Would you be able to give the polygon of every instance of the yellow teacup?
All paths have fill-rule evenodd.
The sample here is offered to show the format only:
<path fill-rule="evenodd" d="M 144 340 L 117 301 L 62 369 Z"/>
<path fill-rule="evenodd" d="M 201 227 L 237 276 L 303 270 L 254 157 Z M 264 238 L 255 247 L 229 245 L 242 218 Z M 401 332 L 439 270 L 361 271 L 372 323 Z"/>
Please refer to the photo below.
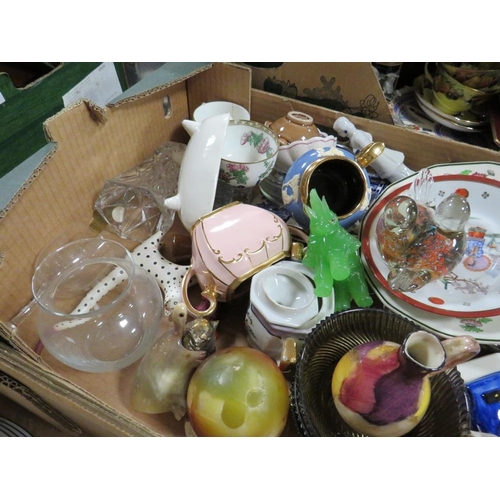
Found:
<path fill-rule="evenodd" d="M 425 76 L 431 82 L 433 90 L 433 100 L 432 104 L 445 113 L 452 115 L 456 115 L 469 110 L 473 107 L 483 103 L 489 98 L 488 94 L 473 88 L 463 85 L 446 72 L 445 68 L 441 63 L 437 63 L 436 68 L 433 74 L 429 70 L 429 63 L 425 63 Z"/>
<path fill-rule="evenodd" d="M 468 87 L 471 87 L 486 93 L 498 93 L 500 90 L 500 63 L 489 63 L 481 62 L 479 63 L 441 63 L 447 73 L 459 82 Z"/>

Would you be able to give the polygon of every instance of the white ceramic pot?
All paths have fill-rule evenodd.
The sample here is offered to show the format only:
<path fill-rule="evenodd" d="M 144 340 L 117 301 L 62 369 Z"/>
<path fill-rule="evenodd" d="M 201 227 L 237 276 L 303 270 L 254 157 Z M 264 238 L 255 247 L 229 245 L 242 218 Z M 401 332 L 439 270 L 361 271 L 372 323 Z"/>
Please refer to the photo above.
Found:
<path fill-rule="evenodd" d="M 308 277 L 298 270 L 282 267 L 271 266 L 256 274 L 252 279 L 250 294 L 250 301 L 254 308 L 261 312 L 268 322 L 278 326 L 286 326 L 292 328 L 299 328 L 318 313 L 319 308 L 314 292 L 314 285 Z"/>
<path fill-rule="evenodd" d="M 299 347 L 313 329 L 321 320 L 334 313 L 335 301 L 333 289 L 330 296 L 321 299 L 314 297 L 317 311 L 315 315 L 306 320 L 298 327 L 287 326 L 284 321 L 278 321 L 281 325 L 274 322 L 278 310 L 271 311 L 267 306 L 262 307 L 255 295 L 254 279 L 259 275 L 255 275 L 252 279 L 252 283 L 250 295 L 250 304 L 246 312 L 245 325 L 249 344 L 267 354 L 278 362 L 280 359 L 284 343 L 287 338 L 292 338 L 297 341 Z M 301 274 L 313 284 L 314 271 L 298 261 L 283 260 L 273 265 L 267 269 L 288 270 Z"/>
<path fill-rule="evenodd" d="M 201 123 L 185 120 L 182 124 L 191 136 L 185 151 L 180 168 L 177 194 L 165 200 L 164 204 L 166 208 L 178 211 L 179 217 L 186 229 L 190 231 L 194 223 L 201 217 L 209 213 L 213 210 L 222 153 L 225 139 L 231 115 L 227 113 L 207 118 Z"/>

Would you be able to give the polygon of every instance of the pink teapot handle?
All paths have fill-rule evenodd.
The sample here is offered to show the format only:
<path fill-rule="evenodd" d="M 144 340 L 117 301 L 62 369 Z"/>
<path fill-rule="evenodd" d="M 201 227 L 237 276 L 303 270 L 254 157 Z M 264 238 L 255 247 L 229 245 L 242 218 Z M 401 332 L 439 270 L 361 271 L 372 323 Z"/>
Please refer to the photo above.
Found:
<path fill-rule="evenodd" d="M 196 317 L 203 317 L 210 316 L 216 310 L 218 293 L 216 292 L 215 287 L 207 287 L 200 293 L 209 303 L 208 308 L 200 311 L 191 303 L 188 293 L 189 283 L 196 275 L 192 266 L 190 266 L 182 281 L 182 298 L 189 312 Z"/>

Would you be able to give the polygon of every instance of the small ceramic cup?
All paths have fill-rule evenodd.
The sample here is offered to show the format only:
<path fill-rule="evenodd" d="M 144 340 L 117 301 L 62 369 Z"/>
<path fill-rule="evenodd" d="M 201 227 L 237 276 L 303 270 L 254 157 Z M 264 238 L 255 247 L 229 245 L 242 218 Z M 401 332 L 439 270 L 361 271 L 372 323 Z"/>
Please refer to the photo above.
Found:
<path fill-rule="evenodd" d="M 465 85 L 456 80 L 447 72 L 442 64 L 437 64 L 434 71 L 430 71 L 429 63 L 425 63 L 425 78 L 432 84 L 433 94 L 433 99 L 432 104 L 445 113 L 451 115 L 456 115 L 470 110 L 474 107 L 485 103 L 491 95 L 489 94 Z"/>
<path fill-rule="evenodd" d="M 320 132 L 314 123 L 312 117 L 308 114 L 296 111 L 289 111 L 287 115 L 280 118 L 273 122 L 267 121 L 265 123 L 277 136 L 282 146 L 297 141 L 305 141 L 314 137 L 320 136 Z"/>
<path fill-rule="evenodd" d="M 200 123 L 207 118 L 217 115 L 229 113 L 231 120 L 250 120 L 250 113 L 244 107 L 232 102 L 224 101 L 211 101 L 202 104 L 195 109 L 193 113 L 193 120 Z"/>
<path fill-rule="evenodd" d="M 336 148 L 325 148 L 312 150 L 304 154 L 294 162 L 286 174 L 282 187 L 282 198 L 284 206 L 302 228 L 309 229 L 309 219 L 303 207 L 309 203 L 309 192 L 315 188 L 320 198 L 325 197 L 329 207 L 337 216 L 342 227 L 348 228 L 362 217 L 368 208 L 371 198 L 370 178 L 364 168 L 370 164 L 384 151 L 385 147 L 383 143 L 375 142 L 369 144 L 355 156 L 346 150 L 342 151 Z"/>
<path fill-rule="evenodd" d="M 466 86 L 474 88 L 488 93 L 500 91 L 500 62 L 492 63 L 480 62 L 478 63 L 437 63 L 443 66 L 446 72 L 456 80 Z"/>
<path fill-rule="evenodd" d="M 243 283 L 258 272 L 290 255 L 291 249 L 291 236 L 287 225 L 280 217 L 263 208 L 238 202 L 234 202 L 218 209 L 199 219 L 194 225 L 191 232 L 192 242 L 192 254 L 190 267 L 183 279 L 182 286 L 183 301 L 194 316 L 210 315 L 215 310 L 217 302 L 228 302 L 237 296 L 236 292 Z M 188 295 L 189 282 L 195 277 L 202 291 L 201 295 L 209 301 L 209 307 L 201 312 L 193 306 Z"/>
<path fill-rule="evenodd" d="M 236 187 L 248 188 L 255 186 L 270 173 L 276 161 L 279 147 L 278 137 L 267 127 L 257 122 L 248 120 L 231 120 L 227 132 L 222 153 L 220 168 L 219 180 Z"/>

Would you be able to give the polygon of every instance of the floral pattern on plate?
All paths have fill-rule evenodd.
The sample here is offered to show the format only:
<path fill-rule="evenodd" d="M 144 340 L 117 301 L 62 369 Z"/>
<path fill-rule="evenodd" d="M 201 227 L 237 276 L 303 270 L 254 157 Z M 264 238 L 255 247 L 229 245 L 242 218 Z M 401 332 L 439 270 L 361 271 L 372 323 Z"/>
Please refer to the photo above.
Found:
<path fill-rule="evenodd" d="M 414 294 L 399 294 L 390 290 L 385 279 L 387 267 L 380 257 L 374 236 L 375 225 L 386 202 L 393 197 L 406 191 L 411 184 L 413 176 L 392 184 L 369 210 L 362 222 L 361 230 L 362 248 L 362 260 L 367 272 L 369 282 L 377 295 L 384 304 L 436 333 L 448 336 L 471 334 L 483 343 L 500 343 L 500 310 L 498 301 L 500 281 L 497 277 L 500 273 L 500 225 L 495 219 L 494 194 L 500 187 L 500 164 L 490 162 L 434 165 L 430 168 L 435 180 L 439 197 L 449 194 L 450 189 L 467 189 L 473 196 L 472 212 L 468 227 L 469 236 L 467 250 L 462 261 L 446 279 L 427 285 L 420 290 L 420 296 Z"/>

